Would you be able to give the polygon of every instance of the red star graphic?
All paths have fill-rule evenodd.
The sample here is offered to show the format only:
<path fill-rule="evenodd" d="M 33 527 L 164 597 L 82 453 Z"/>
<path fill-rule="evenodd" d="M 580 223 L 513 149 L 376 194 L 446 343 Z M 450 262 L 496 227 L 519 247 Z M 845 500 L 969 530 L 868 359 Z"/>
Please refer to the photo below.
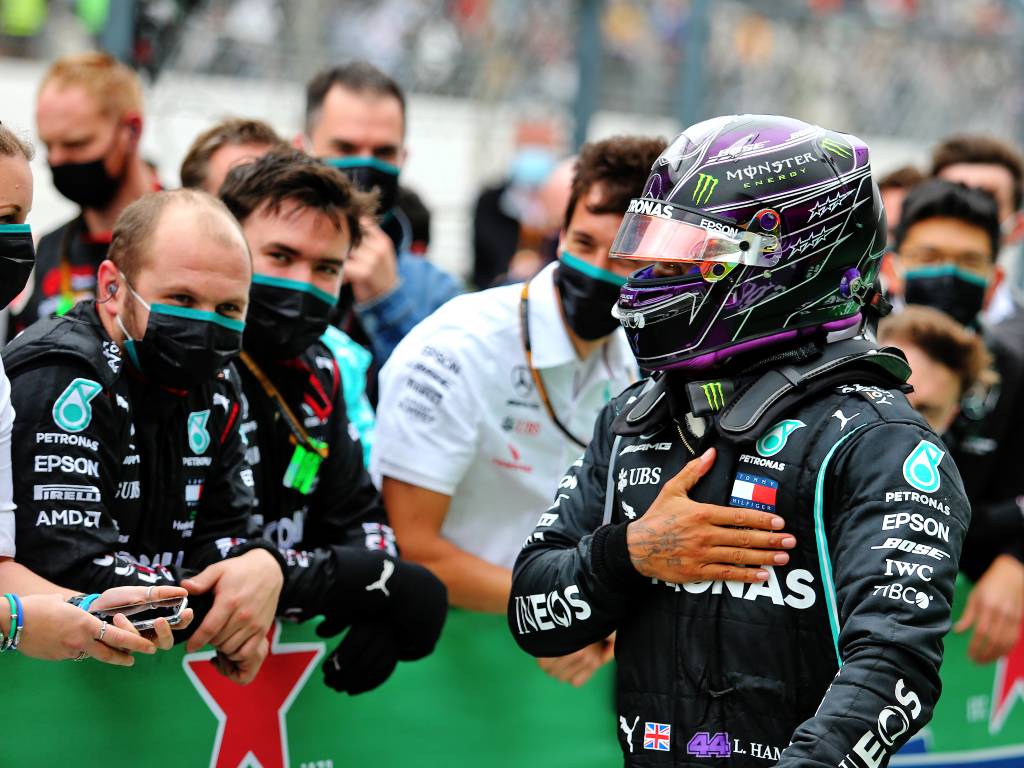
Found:
<path fill-rule="evenodd" d="M 325 650 L 322 643 L 299 643 L 279 644 L 281 625 L 277 622 L 268 635 L 271 640 L 271 649 L 255 679 L 246 686 L 238 685 L 219 673 L 211 662 L 216 653 L 210 651 L 185 655 L 183 662 L 184 670 L 219 721 L 210 768 L 236 768 L 250 759 L 263 768 L 285 768 L 289 765 L 285 715 Z"/>
<path fill-rule="evenodd" d="M 1016 697 L 1024 698 L 1024 626 L 1018 638 L 1018 642 L 1008 654 L 997 662 L 989 729 L 992 734 L 998 733 L 1002 728 L 1015 702 Z"/>

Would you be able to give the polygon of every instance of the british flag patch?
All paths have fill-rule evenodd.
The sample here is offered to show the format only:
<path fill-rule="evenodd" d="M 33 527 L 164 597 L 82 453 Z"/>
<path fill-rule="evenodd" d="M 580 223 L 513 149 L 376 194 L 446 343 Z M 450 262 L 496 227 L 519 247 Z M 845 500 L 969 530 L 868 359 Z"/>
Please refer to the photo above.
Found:
<path fill-rule="evenodd" d="M 644 739 L 644 749 L 658 751 L 670 751 L 671 739 L 671 725 L 667 724 L 652 722 L 645 722 Z"/>

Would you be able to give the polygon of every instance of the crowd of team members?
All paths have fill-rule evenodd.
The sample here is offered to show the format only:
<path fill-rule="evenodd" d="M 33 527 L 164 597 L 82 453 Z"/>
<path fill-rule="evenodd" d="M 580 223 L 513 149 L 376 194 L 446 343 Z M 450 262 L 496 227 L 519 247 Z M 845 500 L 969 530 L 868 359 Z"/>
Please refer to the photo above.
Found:
<path fill-rule="evenodd" d="M 196 618 L 177 627 L 191 649 L 213 644 L 223 672 L 241 682 L 252 680 L 268 650 L 267 632 L 276 616 L 301 621 L 322 615 L 321 635 L 349 632 L 323 665 L 328 685 L 355 694 L 383 683 L 399 661 L 423 658 L 438 642 L 448 605 L 495 614 L 507 610 L 516 555 L 589 437 L 601 407 L 640 375 L 611 307 L 634 264 L 608 258 L 630 198 L 638 196 L 664 141 L 622 136 L 583 147 L 567 195 L 557 258 L 526 283 L 461 296 L 457 281 L 413 252 L 415 205 L 397 183 L 406 152 L 405 97 L 390 78 L 363 63 L 326 70 L 308 85 L 304 131 L 294 148 L 257 120 L 226 120 L 198 136 L 181 167 L 182 190 L 163 192 L 139 153 L 143 96 L 134 74 L 103 55 L 89 54 L 54 63 L 39 89 L 37 127 L 58 191 L 81 207 L 81 215 L 38 241 L 31 290 L 15 303 L 3 364 L 10 381 L 0 448 L 0 591 L 20 594 L 21 609 L 0 599 L 0 632 L 9 638 L 23 619 L 21 650 L 43 657 L 128 661 L 127 653 L 171 645 L 168 626 L 139 638 L 123 620 L 108 628 L 62 599 L 101 592 L 100 606 L 188 592 Z M 1005 654 L 1018 638 L 1024 606 L 1024 476 L 1015 467 L 1024 370 L 1024 318 L 1003 268 L 1020 260 L 1022 168 L 1015 151 L 991 139 L 963 136 L 941 144 L 929 179 L 904 171 L 881 182 L 893 232 L 884 281 L 897 311 L 878 328 L 879 340 L 902 348 L 913 367 L 911 402 L 945 440 L 963 477 L 974 512 L 960 567 L 976 584 L 958 630 L 974 629 L 970 654 L 981 663 Z M 25 281 L 32 245 L 24 224 L 32 204 L 31 147 L 0 126 L 0 250 L 6 282 Z M 613 655 L 614 636 L 540 664 L 557 678 L 580 685 Z M 693 555 L 705 578 L 737 576 L 711 554 L 718 540 L 732 542 L 729 526 L 708 526 L 708 552 Z M 780 532 L 757 551 L 765 564 L 789 547 Z"/>

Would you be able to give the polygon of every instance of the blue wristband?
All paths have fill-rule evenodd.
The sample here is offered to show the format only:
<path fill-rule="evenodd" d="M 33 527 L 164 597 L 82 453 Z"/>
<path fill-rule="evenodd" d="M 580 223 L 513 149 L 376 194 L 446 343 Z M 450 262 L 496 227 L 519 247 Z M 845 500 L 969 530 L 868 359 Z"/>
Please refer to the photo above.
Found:
<path fill-rule="evenodd" d="M 87 612 L 88 612 L 91 605 L 94 601 L 100 597 L 100 594 L 96 593 L 93 593 L 82 598 L 81 602 L 78 603 L 78 607 Z"/>

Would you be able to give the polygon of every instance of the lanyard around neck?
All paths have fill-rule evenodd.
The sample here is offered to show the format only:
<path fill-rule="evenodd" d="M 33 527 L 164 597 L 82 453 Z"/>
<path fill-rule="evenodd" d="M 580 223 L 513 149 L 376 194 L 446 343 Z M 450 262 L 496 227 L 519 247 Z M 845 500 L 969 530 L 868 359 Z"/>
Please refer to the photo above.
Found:
<path fill-rule="evenodd" d="M 266 394 L 272 401 L 289 426 L 294 441 L 323 458 L 328 456 L 328 446 L 324 443 L 311 437 L 296 416 L 273 383 L 256 363 L 248 353 L 243 350 L 240 354 L 241 360 L 258 381 Z"/>
<path fill-rule="evenodd" d="M 587 446 L 587 442 L 582 441 L 570 432 L 566 426 L 560 420 L 555 412 L 540 373 L 532 364 L 532 349 L 530 336 L 528 315 L 529 283 L 525 282 L 522 287 L 520 306 L 520 324 L 521 338 L 527 365 L 543 404 L 551 420 L 563 435 L 583 449 Z"/>

